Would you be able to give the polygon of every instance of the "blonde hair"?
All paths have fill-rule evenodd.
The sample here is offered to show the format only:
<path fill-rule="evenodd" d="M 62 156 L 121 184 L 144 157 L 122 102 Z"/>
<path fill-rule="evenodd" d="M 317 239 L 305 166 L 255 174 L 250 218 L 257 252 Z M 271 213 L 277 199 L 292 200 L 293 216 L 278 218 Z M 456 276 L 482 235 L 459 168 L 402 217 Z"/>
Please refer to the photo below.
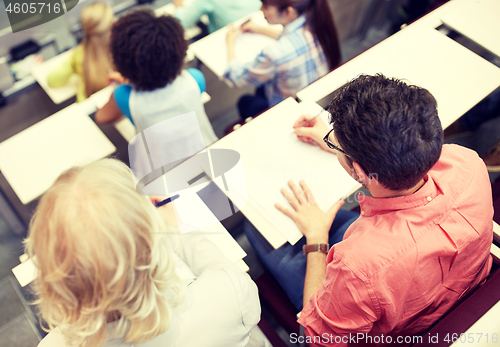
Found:
<path fill-rule="evenodd" d="M 105 159 L 82 167 L 75 167 L 63 173 L 41 199 L 30 225 L 29 236 L 26 241 L 26 249 L 38 269 L 38 277 L 35 283 L 40 313 L 47 323 L 49 331 L 58 326 L 70 342 L 83 346 L 101 346 L 108 338 L 108 319 L 114 316 L 120 319 L 111 337 L 123 337 L 127 342 L 140 343 L 150 340 L 169 329 L 172 310 L 182 299 L 184 291 L 183 284 L 175 272 L 175 261 L 165 235 L 166 225 L 148 198 L 137 193 L 134 188 L 130 170 L 122 163 L 114 159 Z"/>
<path fill-rule="evenodd" d="M 86 97 L 87 97 L 107 86 L 107 78 L 109 71 L 113 69 L 112 61 L 109 46 L 111 26 L 115 20 L 114 14 L 110 6 L 104 3 L 96 2 L 85 7 L 81 13 L 81 22 L 84 33 L 82 43 L 84 51 L 83 66 L 83 75 Z"/>

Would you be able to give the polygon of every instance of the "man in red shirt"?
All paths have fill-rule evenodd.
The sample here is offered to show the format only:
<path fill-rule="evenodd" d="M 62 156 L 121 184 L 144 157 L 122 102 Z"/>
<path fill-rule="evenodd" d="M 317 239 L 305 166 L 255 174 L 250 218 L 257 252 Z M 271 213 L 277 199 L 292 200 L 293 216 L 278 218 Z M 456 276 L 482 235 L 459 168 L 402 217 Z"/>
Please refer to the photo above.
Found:
<path fill-rule="evenodd" d="M 292 208 L 280 206 L 276 207 L 294 220 L 305 237 L 303 261 L 306 265 L 303 295 L 303 309 L 298 322 L 305 327 L 308 342 L 318 345 L 344 345 L 351 343 L 409 344 L 416 341 L 414 337 L 425 330 L 444 314 L 462 297 L 484 281 L 493 263 L 490 255 L 493 209 L 489 178 L 484 164 L 475 152 L 456 145 L 443 145 L 443 135 L 434 97 L 425 89 L 378 75 L 359 77 L 335 91 L 330 107 L 332 131 L 317 117 L 305 127 L 298 127 L 294 130 L 301 140 L 318 143 L 323 149 L 335 152 L 340 163 L 351 176 L 365 186 L 371 195 L 360 202 L 361 216 L 348 227 L 341 241 L 328 250 L 329 230 L 343 202 L 336 203 L 328 212 L 320 210 L 305 182 L 289 183 L 291 191 L 283 190 Z M 310 117 L 304 116 L 297 121 L 297 126 Z"/>

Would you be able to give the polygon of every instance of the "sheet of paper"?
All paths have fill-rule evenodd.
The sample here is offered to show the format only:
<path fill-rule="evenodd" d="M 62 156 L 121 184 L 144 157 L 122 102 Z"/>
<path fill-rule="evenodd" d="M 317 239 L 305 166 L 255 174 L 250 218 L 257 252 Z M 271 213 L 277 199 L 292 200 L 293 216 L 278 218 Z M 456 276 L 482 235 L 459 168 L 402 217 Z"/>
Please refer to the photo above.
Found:
<path fill-rule="evenodd" d="M 222 77 L 228 65 L 227 56 L 227 47 L 226 42 L 227 28 L 225 27 L 190 45 L 190 47 L 198 58 L 218 76 Z M 266 36 L 248 33 L 240 33 L 235 45 L 235 52 L 237 59 L 246 62 L 251 61 L 267 46 L 276 41 Z M 262 12 L 258 11 L 235 22 L 234 25 L 239 25 L 249 19 L 260 25 L 276 28 L 283 28 L 279 25 L 269 25 L 265 19 Z"/>
<path fill-rule="evenodd" d="M 84 165 L 88 163 L 105 157 L 116 151 L 115 147 L 107 138 L 92 120 L 80 109 L 78 104 L 73 104 L 6 140 L 0 144 L 0 169 L 23 204 L 27 204 L 45 192 L 53 183 L 62 172 L 76 165 Z"/>
<path fill-rule="evenodd" d="M 55 104 L 59 104 L 76 95 L 79 81 L 79 78 L 75 73 L 65 85 L 57 88 L 52 88 L 48 86 L 47 79 L 48 74 L 56 69 L 73 55 L 73 48 L 52 58 L 46 61 L 33 69 L 32 74 L 36 80 Z"/>
<path fill-rule="evenodd" d="M 247 217 L 254 223 L 253 217 L 257 214 L 267 222 L 272 230 L 257 227 L 269 241 L 269 233 L 280 233 L 290 243 L 295 244 L 302 236 L 294 222 L 275 208 L 274 204 L 279 203 L 286 207 L 292 209 L 280 192 L 281 188 L 287 187 L 288 180 L 292 180 L 297 183 L 300 179 L 304 179 L 312 191 L 320 207 L 325 210 L 332 206 L 339 199 L 352 192 L 359 184 L 349 176 L 339 164 L 336 156 L 317 147 L 299 141 L 293 133 L 292 127 L 297 118 L 303 114 L 317 115 L 322 108 L 314 103 L 299 104 L 290 97 L 240 129 L 233 133 L 231 137 L 224 138 L 211 147 L 222 148 L 230 148 L 239 152 L 241 156 L 247 182 L 245 191 L 249 192 L 247 206 L 238 206 Z M 231 197 L 240 194 L 238 187 L 231 187 Z M 326 119 L 326 111 L 321 116 Z"/>
<path fill-rule="evenodd" d="M 37 270 L 31 259 L 28 259 L 22 263 L 12 269 L 12 271 L 14 275 L 18 281 L 21 286 L 22 287 L 23 287 L 35 280 L 37 276 Z"/>

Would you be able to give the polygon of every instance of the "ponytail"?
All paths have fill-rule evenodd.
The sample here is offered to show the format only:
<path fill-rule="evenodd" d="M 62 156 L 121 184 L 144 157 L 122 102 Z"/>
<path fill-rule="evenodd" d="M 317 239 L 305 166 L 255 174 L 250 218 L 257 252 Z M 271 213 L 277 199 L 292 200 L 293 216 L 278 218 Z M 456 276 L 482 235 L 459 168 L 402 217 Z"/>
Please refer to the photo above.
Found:
<path fill-rule="evenodd" d="M 282 11 L 288 7 L 293 7 L 299 15 L 306 14 L 306 24 L 312 32 L 314 36 L 319 42 L 327 59 L 328 65 L 331 71 L 339 65 L 341 58 L 337 32 L 336 29 L 330 8 L 326 0 L 261 0 L 266 5 L 272 5 L 278 7 L 279 11 Z"/>
<path fill-rule="evenodd" d="M 335 69 L 340 63 L 341 59 L 338 37 L 332 14 L 329 6 L 326 0 L 310 0 L 311 4 L 307 14 L 307 23 L 310 29 L 318 40 L 327 59 L 328 65 L 331 70 Z"/>

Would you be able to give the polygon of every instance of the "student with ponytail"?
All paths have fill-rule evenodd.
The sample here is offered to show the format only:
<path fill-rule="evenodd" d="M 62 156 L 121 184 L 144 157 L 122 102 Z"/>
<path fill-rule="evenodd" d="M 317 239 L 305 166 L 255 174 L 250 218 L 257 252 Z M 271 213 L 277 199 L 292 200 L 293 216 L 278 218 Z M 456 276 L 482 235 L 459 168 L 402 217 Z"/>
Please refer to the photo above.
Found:
<path fill-rule="evenodd" d="M 258 87 L 256 95 L 245 95 L 237 102 L 240 115 L 244 118 L 257 115 L 269 107 L 273 106 L 290 96 L 294 97 L 298 91 L 337 67 L 341 60 L 337 34 L 332 15 L 326 0 L 262 0 L 262 10 L 267 21 L 271 24 L 280 24 L 284 26 L 282 32 L 257 25 L 251 21 L 244 24 L 239 28 L 230 27 L 227 36 L 229 66 L 225 73 L 224 77 L 238 87 L 254 85 Z M 244 63 L 235 58 L 234 47 L 236 39 L 240 31 L 245 32 L 259 33 L 276 39 L 276 43 L 265 48 L 252 62 Z"/>
<path fill-rule="evenodd" d="M 114 14 L 110 6 L 105 3 L 95 2 L 85 7 L 81 13 L 81 23 L 84 34 L 81 44 L 76 47 L 71 57 L 63 64 L 48 75 L 47 80 L 48 85 L 53 88 L 64 86 L 72 75 L 76 74 L 80 77 L 80 81 L 77 92 L 77 101 L 81 102 L 94 93 L 100 90 L 108 85 L 108 72 L 113 69 L 109 46 L 111 27 L 115 20 Z"/>

